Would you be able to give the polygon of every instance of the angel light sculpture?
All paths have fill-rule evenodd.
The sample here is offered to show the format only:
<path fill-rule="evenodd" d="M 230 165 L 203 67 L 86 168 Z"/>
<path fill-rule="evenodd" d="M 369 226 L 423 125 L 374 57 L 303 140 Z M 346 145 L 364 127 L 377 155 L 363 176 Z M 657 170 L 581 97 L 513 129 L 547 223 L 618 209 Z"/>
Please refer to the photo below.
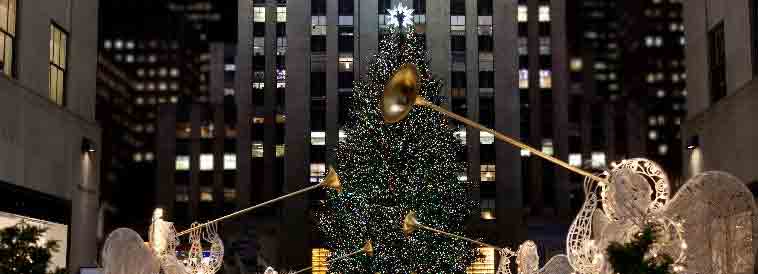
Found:
<path fill-rule="evenodd" d="M 213 274 L 217 272 L 223 263 L 224 248 L 223 242 L 218 234 L 216 225 L 209 225 L 202 228 L 193 230 L 190 236 L 190 250 L 187 257 L 181 260 L 176 255 L 176 249 L 178 242 L 175 229 L 172 222 L 163 221 L 163 210 L 159 208 L 154 211 L 148 235 L 149 242 L 145 243 L 138 233 L 130 229 L 120 228 L 111 233 L 106 240 L 102 253 L 102 261 L 105 274 L 155 274 L 160 270 L 166 274 Z M 203 242 L 210 244 L 209 257 L 203 257 Z"/>
<path fill-rule="evenodd" d="M 674 259 L 673 271 L 680 273 L 719 273 L 732 274 L 753 273 L 756 252 L 753 241 L 756 211 L 755 203 L 752 195 L 740 180 L 724 172 L 707 172 L 699 174 L 692 178 L 671 198 L 668 178 L 659 166 L 647 159 L 632 159 L 623 161 L 609 172 L 605 172 L 602 176 L 609 179 L 607 184 L 599 184 L 585 179 L 586 199 L 570 228 L 566 243 L 568 260 L 575 271 L 582 274 L 609 274 L 614 273 L 606 261 L 605 250 L 610 242 L 627 242 L 639 231 L 645 223 L 654 223 L 661 231 L 661 236 L 649 255 L 666 254 Z"/>
<path fill-rule="evenodd" d="M 541 268 L 539 268 L 539 257 L 536 244 L 533 241 L 527 240 L 519 246 L 518 250 L 515 252 L 508 248 L 503 248 L 499 250 L 500 258 L 500 262 L 496 274 L 511 274 L 510 263 L 510 258 L 516 257 L 517 271 L 518 274 L 568 274 L 574 272 L 565 255 L 557 255 L 553 257 Z"/>

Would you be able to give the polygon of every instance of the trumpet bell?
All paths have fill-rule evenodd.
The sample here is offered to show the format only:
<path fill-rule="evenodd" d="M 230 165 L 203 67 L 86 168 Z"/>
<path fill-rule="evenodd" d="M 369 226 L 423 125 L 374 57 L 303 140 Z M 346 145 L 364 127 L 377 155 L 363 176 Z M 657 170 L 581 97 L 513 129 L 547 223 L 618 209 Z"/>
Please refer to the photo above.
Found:
<path fill-rule="evenodd" d="M 373 256 L 374 252 L 374 249 L 371 240 L 368 240 L 363 247 L 363 249 L 364 253 L 368 256 Z"/>
<path fill-rule="evenodd" d="M 321 184 L 322 184 L 322 186 L 336 190 L 337 192 L 341 192 L 342 188 L 341 183 L 339 177 L 333 167 L 330 166 L 327 174 L 325 178 Z"/>
<path fill-rule="evenodd" d="M 385 123 L 395 123 L 400 121 L 406 117 L 415 103 L 419 88 L 417 82 L 418 76 L 416 66 L 412 64 L 404 64 L 397 70 L 385 86 L 382 101 L 382 110 Z"/>
<path fill-rule="evenodd" d="M 402 229 L 405 235 L 408 236 L 416 230 L 418 223 L 417 218 L 416 220 L 416 215 L 415 211 L 411 211 L 405 216 L 403 224 Z"/>

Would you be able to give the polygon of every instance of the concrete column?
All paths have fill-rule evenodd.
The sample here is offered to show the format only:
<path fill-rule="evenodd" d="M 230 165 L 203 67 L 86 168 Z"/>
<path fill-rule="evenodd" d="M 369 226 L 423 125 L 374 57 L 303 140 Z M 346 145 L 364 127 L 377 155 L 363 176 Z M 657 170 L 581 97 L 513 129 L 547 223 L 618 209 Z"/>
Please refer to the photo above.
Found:
<path fill-rule="evenodd" d="M 226 128 L 224 116 L 224 43 L 211 43 L 210 48 L 210 94 L 213 117 L 214 131 L 213 151 L 214 159 L 213 184 L 214 210 L 215 215 L 220 216 L 223 212 L 224 194 L 223 190 L 224 186 L 224 152 L 225 130 Z"/>
<path fill-rule="evenodd" d="M 476 1 L 466 1 L 466 8 L 466 71 L 467 79 L 466 94 L 467 114 L 468 118 L 475 121 L 479 121 L 479 62 L 478 39 L 478 13 Z M 472 182 L 476 183 L 480 182 L 480 131 L 476 129 L 467 128 L 467 145 L 469 166 L 468 175 L 468 179 Z M 478 187 L 473 194 L 473 199 L 480 199 Z"/>
<path fill-rule="evenodd" d="M 528 14 L 528 35 L 527 39 L 528 55 L 529 87 L 528 91 L 529 103 L 529 111 L 530 131 L 528 144 L 537 149 L 541 149 L 543 136 L 542 131 L 543 116 L 541 95 L 542 91 L 539 85 L 539 72 L 540 68 L 539 51 L 539 41 L 538 2 L 540 0 L 527 0 Z M 537 216 L 541 215 L 544 206 L 543 181 L 543 159 L 533 155 L 529 157 L 529 181 L 531 201 L 531 214 Z"/>
<path fill-rule="evenodd" d="M 262 186 L 260 198 L 260 201 L 268 200 L 277 196 L 274 185 L 277 181 L 277 169 L 275 151 L 277 141 L 276 134 L 276 122 L 275 120 L 277 111 L 276 102 L 276 77 L 277 73 L 276 66 L 276 12 L 277 0 L 267 0 L 265 5 L 266 7 L 266 16 L 264 46 L 265 61 L 264 90 L 264 110 L 263 115 L 264 119 L 263 152 L 263 180 L 258 182 Z"/>
<path fill-rule="evenodd" d="M 98 176 L 98 163 L 96 153 L 82 153 L 79 141 L 74 143 L 73 151 L 79 156 L 80 165 L 75 164 L 72 166 L 80 166 L 79 176 L 74 176 L 79 177 L 80 181 L 76 183 L 76 187 L 72 191 L 71 237 L 70 246 L 69 269 L 76 271 L 83 266 L 92 266 L 97 264 L 97 238 L 95 237 L 97 224 L 97 213 L 99 206 L 99 196 L 97 191 L 99 183 Z M 78 172 L 73 171 L 75 175 Z"/>
<path fill-rule="evenodd" d="M 310 52 L 310 1 L 304 1 L 296 5 L 289 5 L 288 10 L 287 36 L 288 42 L 288 55 L 286 59 L 289 76 L 297 81 L 288 81 L 286 111 L 289 115 L 287 119 L 285 141 L 287 148 L 284 169 L 284 192 L 292 192 L 303 188 L 308 184 L 309 176 L 308 162 L 310 158 L 309 154 L 310 96 L 310 72 L 309 68 Z M 312 229 L 307 221 L 307 212 L 308 208 L 307 195 L 301 195 L 283 201 L 283 209 L 281 221 L 282 227 L 280 242 L 282 247 L 287 247 L 287 251 L 280 254 L 280 264 L 290 267 L 310 266 L 310 233 Z"/>
<path fill-rule="evenodd" d="M 162 207 L 168 219 L 173 219 L 174 212 L 173 209 L 176 195 L 175 180 L 176 131 L 176 104 L 163 104 L 158 107 L 156 143 L 156 152 L 157 178 L 156 195 L 155 199 L 156 203 L 156 207 Z"/>
<path fill-rule="evenodd" d="M 442 103 L 443 107 L 449 105 L 450 99 L 450 87 L 449 83 L 450 75 L 450 5 L 449 0 L 435 0 L 433 1 L 427 1 L 427 9 L 426 40 L 427 50 L 431 56 L 436 57 L 431 59 L 430 65 L 431 73 L 443 81 L 444 85 L 440 95 L 447 97 L 446 101 Z"/>
<path fill-rule="evenodd" d="M 515 50 L 497 50 L 508 48 L 517 44 L 516 1 L 493 1 L 493 20 L 494 42 L 495 90 L 494 94 L 495 116 L 495 130 L 511 136 L 520 136 L 520 107 L 519 92 L 517 88 L 517 78 L 518 60 Z M 501 142 L 495 142 L 496 153 L 496 220 L 499 239 L 497 243 L 512 246 L 517 246 L 525 233 L 522 216 L 523 209 L 521 179 L 521 162 L 519 150 L 509 144 Z"/>
<path fill-rule="evenodd" d="M 338 132 L 339 128 L 338 121 L 339 111 L 338 99 L 339 101 L 338 90 L 338 32 L 338 0 L 326 0 L 327 10 L 327 25 L 326 48 L 326 66 L 325 70 L 326 74 L 326 134 L 327 149 L 326 156 L 327 163 L 331 163 L 334 159 L 334 149 L 338 141 Z"/>
<path fill-rule="evenodd" d="M 550 4 L 551 8 L 551 36 L 552 70 L 553 120 L 553 140 L 555 157 L 568 162 L 569 145 L 568 141 L 569 129 L 568 113 L 569 93 L 569 74 L 567 62 L 569 58 L 567 50 L 566 25 L 566 4 L 565 0 L 551 0 Z M 568 171 L 562 167 L 555 166 L 554 197 L 554 204 L 556 213 L 560 219 L 569 220 L 571 211 L 569 194 L 570 190 Z"/>
<path fill-rule="evenodd" d="M 358 50 L 360 58 L 353 59 L 357 62 L 361 62 L 357 65 L 353 67 L 358 70 L 358 75 L 361 75 L 367 72 L 369 60 L 372 55 L 376 54 L 378 47 L 378 4 L 377 0 L 357 0 L 355 7 L 355 13 L 358 17 L 354 18 L 355 27 L 355 38 L 357 45 L 356 49 Z"/>
<path fill-rule="evenodd" d="M 199 174 L 200 176 L 199 160 L 201 145 L 201 140 L 202 106 L 196 103 L 192 103 L 190 111 L 190 125 L 191 129 L 190 136 L 190 180 L 189 185 L 190 193 L 189 204 L 190 202 L 189 211 L 189 220 L 195 220 L 199 218 L 199 209 L 200 187 Z"/>
<path fill-rule="evenodd" d="M 252 24 L 251 20 L 252 12 L 252 3 L 248 0 L 238 0 L 238 34 L 237 53 L 235 61 L 237 70 L 235 82 L 235 96 L 237 108 L 237 138 L 236 142 L 237 146 L 237 173 L 236 180 L 237 202 L 238 209 L 248 206 L 251 201 L 251 140 L 251 113 L 252 103 L 251 96 L 252 60 Z"/>

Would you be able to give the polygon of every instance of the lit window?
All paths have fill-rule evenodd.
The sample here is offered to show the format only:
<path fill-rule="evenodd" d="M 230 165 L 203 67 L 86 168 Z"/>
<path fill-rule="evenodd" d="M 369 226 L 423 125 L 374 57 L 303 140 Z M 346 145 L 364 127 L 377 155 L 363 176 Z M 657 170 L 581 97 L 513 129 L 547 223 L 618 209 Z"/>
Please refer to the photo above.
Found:
<path fill-rule="evenodd" d="M 344 142 L 346 141 L 346 137 L 347 137 L 345 132 L 343 130 L 339 130 L 338 136 L 339 140 L 339 142 Z"/>
<path fill-rule="evenodd" d="M 150 63 L 154 63 L 158 60 L 157 59 L 156 55 L 152 55 L 152 54 L 148 56 L 148 62 Z"/>
<path fill-rule="evenodd" d="M 170 89 L 173 91 L 177 91 L 179 87 L 177 82 L 171 82 L 170 85 Z"/>
<path fill-rule="evenodd" d="M 142 77 L 145 75 L 145 72 L 143 68 L 140 68 L 136 70 L 136 72 L 137 76 Z"/>
<path fill-rule="evenodd" d="M 660 145 L 659 145 L 658 149 L 658 153 L 661 155 L 666 155 L 668 151 L 668 146 L 666 144 L 662 144 Z"/>
<path fill-rule="evenodd" d="M 520 69 L 519 72 L 519 88 L 524 89 L 530 88 L 529 87 L 529 74 L 528 70 L 524 69 Z"/>
<path fill-rule="evenodd" d="M 171 68 L 170 72 L 170 76 L 173 77 L 178 77 L 179 75 L 179 70 L 176 68 Z"/>
<path fill-rule="evenodd" d="M 106 49 L 111 49 L 113 45 L 112 46 L 112 41 L 108 40 L 105 40 L 104 43 L 103 47 Z"/>
<path fill-rule="evenodd" d="M 265 7 L 254 7 L 254 22 L 265 22 L 266 17 L 265 14 L 266 12 Z"/>
<path fill-rule="evenodd" d="M 582 155 L 579 153 L 570 153 L 569 156 L 568 161 L 569 159 L 569 164 L 572 166 L 580 167 L 582 164 Z"/>
<path fill-rule="evenodd" d="M 519 37 L 517 42 L 518 44 L 518 54 L 522 56 L 524 56 L 528 55 L 528 42 L 526 37 Z"/>
<path fill-rule="evenodd" d="M 649 124 L 650 126 L 654 126 L 658 123 L 657 122 L 655 118 L 656 117 L 649 117 Z"/>
<path fill-rule="evenodd" d="M 264 55 L 264 41 L 265 41 L 263 37 L 254 37 L 253 40 L 253 53 L 254 55 L 259 56 Z"/>
<path fill-rule="evenodd" d="M 310 164 L 310 182 L 315 183 L 320 183 L 321 181 L 325 175 L 326 171 L 326 165 L 323 163 L 314 163 Z"/>
<path fill-rule="evenodd" d="M 531 153 L 530 151 L 525 149 L 521 149 L 520 152 L 520 156 L 523 157 L 529 157 Z"/>
<path fill-rule="evenodd" d="M 284 157 L 286 150 L 286 148 L 284 144 L 277 144 L 275 147 L 275 157 L 278 158 Z"/>
<path fill-rule="evenodd" d="M 463 129 L 459 130 L 458 130 L 452 134 L 460 140 L 461 144 L 465 145 L 467 142 L 467 135 L 466 130 Z"/>
<path fill-rule="evenodd" d="M 591 157 L 591 167 L 597 169 L 602 168 L 606 166 L 606 156 L 604 152 L 592 152 Z"/>
<path fill-rule="evenodd" d="M 171 96 L 170 98 L 170 102 L 173 103 L 177 103 L 178 101 L 178 97 L 176 96 Z"/>
<path fill-rule="evenodd" d="M 549 55 L 551 52 L 551 38 L 549 37 L 539 37 L 539 51 L 540 55 Z"/>
<path fill-rule="evenodd" d="M 339 16 L 338 19 L 338 25 L 353 25 L 353 16 Z"/>
<path fill-rule="evenodd" d="M 229 95 L 233 96 L 235 94 L 235 90 L 231 88 L 224 88 L 224 95 L 227 96 L 231 96 Z"/>
<path fill-rule="evenodd" d="M 327 31 L 326 16 L 311 16 L 312 18 L 311 27 L 312 25 L 311 34 L 312 35 L 326 35 Z"/>
<path fill-rule="evenodd" d="M 207 171 L 212 170 L 214 169 L 214 165 L 213 154 L 200 154 L 199 161 L 200 159 L 200 170 L 203 171 Z"/>
<path fill-rule="evenodd" d="M 325 137 L 326 133 L 322 131 L 318 131 L 316 132 L 311 132 L 311 145 L 320 146 L 326 145 L 325 144 Z"/>
<path fill-rule="evenodd" d="M 494 142 L 494 136 L 492 133 L 486 132 L 480 132 L 480 143 L 483 144 L 493 144 Z"/>
<path fill-rule="evenodd" d="M 288 47 L 287 38 L 285 37 L 277 37 L 276 44 L 277 42 L 277 50 L 276 54 L 279 56 L 281 56 L 285 55 Z"/>
<path fill-rule="evenodd" d="M 461 16 L 459 15 L 457 16 L 450 16 L 450 30 L 453 31 L 465 31 L 465 16 Z"/>
<path fill-rule="evenodd" d="M 236 189 L 230 188 L 224 188 L 224 201 L 229 202 L 233 201 L 236 199 L 237 195 Z"/>
<path fill-rule="evenodd" d="M 653 37 L 649 36 L 646 36 L 645 39 L 645 45 L 648 47 L 652 47 L 654 43 L 654 41 Z"/>
<path fill-rule="evenodd" d="M 234 154 L 226 153 L 228 154 L 224 154 L 224 162 L 223 164 L 224 170 L 236 170 L 236 154 Z"/>
<path fill-rule="evenodd" d="M 552 88 L 551 71 L 549 70 L 540 70 L 539 73 L 540 78 L 539 79 L 539 84 L 540 88 Z"/>
<path fill-rule="evenodd" d="M 496 272 L 495 263 L 495 249 L 488 247 L 482 247 L 477 249 L 483 257 L 473 262 L 466 270 L 466 274 L 487 274 Z M 487 208 L 487 210 L 482 206 L 482 219 L 488 220 L 495 219 L 494 215 L 494 200 L 482 200 L 482 204 L 486 201 L 491 201 L 493 206 L 492 208 Z M 485 214 L 486 211 L 490 214 Z M 486 217 L 489 216 L 490 218 Z"/>
<path fill-rule="evenodd" d="M 163 82 L 160 82 L 158 86 L 158 89 L 162 91 L 168 90 L 167 89 L 167 83 Z"/>
<path fill-rule="evenodd" d="M 540 5 L 538 9 L 538 21 L 541 22 L 549 22 L 550 20 L 550 7 L 546 5 Z"/>
<path fill-rule="evenodd" d="M 649 139 L 653 140 L 657 140 L 658 136 L 658 134 L 656 130 L 650 130 L 649 133 Z"/>
<path fill-rule="evenodd" d="M 518 5 L 517 10 L 517 21 L 520 22 L 527 22 L 528 20 L 528 9 L 526 5 Z"/>
<path fill-rule="evenodd" d="M 133 156 L 133 160 L 136 162 L 142 162 L 143 160 L 143 155 L 140 153 L 134 153 Z"/>
<path fill-rule="evenodd" d="M 572 58 L 570 62 L 570 67 L 571 71 L 576 72 L 577 72 L 581 71 L 583 67 L 583 63 L 582 59 L 578 58 Z"/>
<path fill-rule="evenodd" d="M 542 152 L 544 153 L 552 156 L 554 154 L 554 150 L 553 141 L 550 139 L 543 139 L 542 144 Z"/>
<path fill-rule="evenodd" d="M 330 255 L 329 249 L 321 248 L 312 248 L 312 274 L 326 274 L 328 270 L 328 265 L 327 260 Z"/>
<path fill-rule="evenodd" d="M 116 40 L 114 44 L 115 48 L 118 49 L 122 49 L 123 47 L 123 41 L 119 40 Z"/>
<path fill-rule="evenodd" d="M 615 83 L 608 85 L 608 89 L 611 91 L 617 91 L 619 89 L 619 85 Z"/>
<path fill-rule="evenodd" d="M 252 153 L 251 154 L 252 158 L 262 158 L 263 156 L 263 144 L 259 142 L 254 142 L 251 146 Z"/>
<path fill-rule="evenodd" d="M 135 103 L 138 105 L 143 105 L 144 103 L 144 98 L 142 97 L 138 97 L 135 99 Z"/>
<path fill-rule="evenodd" d="M 125 58 L 125 61 L 128 63 L 133 63 L 134 61 L 134 56 L 131 54 L 127 54 Z"/>
<path fill-rule="evenodd" d="M 225 64 L 224 66 L 224 70 L 227 71 L 235 71 L 236 69 L 236 65 L 234 64 Z"/>
<path fill-rule="evenodd" d="M 656 92 L 656 96 L 659 98 L 661 98 L 665 97 L 665 91 L 663 90 L 659 90 Z"/>
<path fill-rule="evenodd" d="M 287 22 L 287 7 L 277 7 L 277 16 L 276 21 L 279 22 Z"/>
<path fill-rule="evenodd" d="M 176 156 L 175 165 L 175 169 L 178 171 L 185 171 L 190 169 L 190 157 L 186 155 L 178 155 Z"/>
<path fill-rule="evenodd" d="M 134 49 L 135 45 L 134 41 L 128 41 L 125 43 L 126 49 Z"/>
<path fill-rule="evenodd" d="M 467 182 L 468 179 L 466 174 L 463 173 L 458 175 L 458 181 L 463 182 Z"/>
<path fill-rule="evenodd" d="M 353 69 L 353 57 L 351 56 L 341 56 L 343 57 L 339 57 L 339 71 L 352 71 Z"/>
<path fill-rule="evenodd" d="M 54 24 L 50 24 L 50 38 L 49 61 L 49 98 L 58 105 L 63 105 L 65 84 L 66 61 L 67 47 L 67 34 L 60 28 Z"/>
<path fill-rule="evenodd" d="M 479 179 L 483 182 L 494 182 L 495 180 L 496 165 L 481 165 L 480 168 L 480 175 L 481 179 Z"/>
<path fill-rule="evenodd" d="M 212 191 L 210 187 L 201 187 L 200 190 L 200 201 L 203 202 L 211 202 L 215 199 L 213 199 Z"/>

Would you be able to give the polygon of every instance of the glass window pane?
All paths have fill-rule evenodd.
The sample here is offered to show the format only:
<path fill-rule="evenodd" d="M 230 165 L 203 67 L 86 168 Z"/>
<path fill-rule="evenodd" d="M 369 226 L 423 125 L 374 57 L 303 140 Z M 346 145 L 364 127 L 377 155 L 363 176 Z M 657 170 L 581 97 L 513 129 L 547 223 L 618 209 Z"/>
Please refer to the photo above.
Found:
<path fill-rule="evenodd" d="M 57 74 L 55 71 L 53 66 L 51 64 L 50 69 L 50 99 L 53 100 L 56 98 L 56 91 L 57 85 L 56 87 L 57 78 Z"/>
<path fill-rule="evenodd" d="M 60 58 L 60 63 L 61 67 L 65 69 L 66 65 L 66 57 L 67 51 L 66 53 L 67 47 L 67 38 L 66 34 L 61 32 L 61 40 L 60 45 L 61 49 Z"/>
<path fill-rule="evenodd" d="M 3 70 L 6 74 L 6 75 L 10 76 L 12 75 L 13 53 L 13 45 L 11 37 L 7 36 L 5 38 L 4 56 L 4 66 Z M 4 53 L 0 52 L 0 56 Z"/>
<path fill-rule="evenodd" d="M 0 29 L 5 30 L 9 29 L 8 28 L 7 21 L 9 11 L 8 8 L 8 0 L 0 0 Z"/>
<path fill-rule="evenodd" d="M 58 74 L 57 79 L 57 92 L 58 96 L 56 100 L 57 103 L 62 105 L 63 101 L 64 91 L 64 74 L 63 70 L 56 69 Z"/>
<path fill-rule="evenodd" d="M 50 44 L 49 57 L 49 61 L 52 62 L 54 61 L 53 56 L 54 58 L 54 44 L 55 38 L 54 40 L 55 34 L 54 29 L 52 25 L 50 27 Z"/>
<path fill-rule="evenodd" d="M 5 50 L 4 43 L 5 45 L 5 34 L 1 33 L 0 34 L 0 53 L 3 53 L 1 54 L 0 55 L 0 63 L 3 63 L 5 55 L 6 55 Z M 3 0 L 0 0 L 1 1 Z"/>
<path fill-rule="evenodd" d="M 9 14 L 8 19 L 9 17 L 8 26 L 9 26 L 8 30 L 11 35 L 15 36 L 16 24 L 16 0 L 9 0 Z"/>

